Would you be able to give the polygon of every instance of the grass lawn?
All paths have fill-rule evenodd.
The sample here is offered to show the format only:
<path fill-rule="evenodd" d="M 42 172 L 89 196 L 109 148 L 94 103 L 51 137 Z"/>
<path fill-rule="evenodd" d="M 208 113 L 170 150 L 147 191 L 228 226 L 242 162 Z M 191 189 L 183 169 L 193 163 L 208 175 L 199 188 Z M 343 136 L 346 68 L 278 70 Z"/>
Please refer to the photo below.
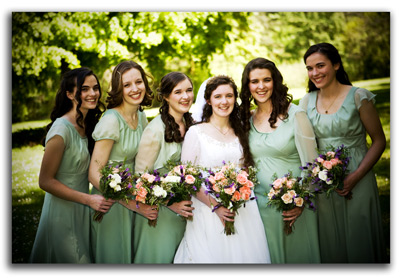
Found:
<path fill-rule="evenodd" d="M 43 146 L 39 145 L 27 146 L 12 149 L 12 263 L 26 263 L 29 257 L 38 225 L 44 196 L 44 192 L 38 187 L 38 178 L 43 152 Z M 376 100 L 376 106 L 378 110 L 387 140 L 387 145 L 384 153 L 378 163 L 373 167 L 377 178 L 381 204 L 383 224 L 388 254 L 390 249 L 390 78 L 383 79 L 379 79 L 354 82 L 355 86 L 367 88 L 377 95 Z M 28 122 L 15 124 L 11 127 L 13 132 L 23 129 L 45 126 L 49 121 L 39 121 L 37 122 Z M 154 117 L 157 113 L 158 109 L 146 110 L 146 115 Z"/>

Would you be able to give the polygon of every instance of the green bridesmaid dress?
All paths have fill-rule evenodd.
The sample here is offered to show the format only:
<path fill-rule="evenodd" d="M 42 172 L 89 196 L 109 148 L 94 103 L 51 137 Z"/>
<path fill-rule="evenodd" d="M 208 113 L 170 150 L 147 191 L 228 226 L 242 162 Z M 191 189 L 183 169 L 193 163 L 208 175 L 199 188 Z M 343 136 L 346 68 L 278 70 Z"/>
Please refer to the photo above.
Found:
<path fill-rule="evenodd" d="M 172 263 L 177 249 L 183 237 L 186 225 L 186 222 L 179 216 L 165 206 L 161 206 L 158 215 L 156 228 L 148 225 L 148 219 L 139 214 L 136 215 L 134 227 L 134 263 L 139 264 L 168 264 Z M 136 158 L 136 172 L 141 173 L 147 169 L 151 171 L 157 169 L 162 175 L 168 172 L 162 165 L 169 160 L 173 162 L 180 162 L 182 144 L 173 142 L 168 144 L 164 139 L 165 126 L 161 119 L 160 114 L 152 120 L 146 128 L 144 132 L 140 143 L 138 156 Z"/>
<path fill-rule="evenodd" d="M 385 255 L 378 190 L 374 173 L 370 170 L 355 187 L 352 192 L 352 199 L 348 200 L 335 193 L 328 198 L 324 195 L 319 195 L 317 201 L 321 259 L 323 263 L 366 263 L 383 262 Z M 362 100 L 375 101 L 374 94 L 362 88 L 352 87 L 339 110 L 333 114 L 319 114 L 316 109 L 317 91 L 311 92 L 303 98 L 301 104 L 307 111 L 308 116 L 313 126 L 318 143 L 318 147 L 323 150 L 330 145 L 337 147 L 343 144 L 350 148 L 350 158 L 349 171 L 354 172 L 368 151 L 366 143 L 366 130 L 360 119 L 359 110 Z"/>
<path fill-rule="evenodd" d="M 295 222 L 293 232 L 287 236 L 284 232 L 284 223 L 282 213 L 272 206 L 267 206 L 268 200 L 268 196 L 266 196 L 270 189 L 274 173 L 281 177 L 290 171 L 296 176 L 301 176 L 300 166 L 311 161 L 317 156 L 315 139 L 311 125 L 304 110 L 291 103 L 288 113 L 288 118 L 282 122 L 273 132 L 266 133 L 257 131 L 253 123 L 253 118 L 250 119 L 251 123 L 249 138 L 250 149 L 254 159 L 258 172 L 257 177 L 260 183 L 255 188 L 255 193 L 260 213 L 264 226 L 271 258 L 271 263 L 275 264 L 292 263 L 320 263 L 320 258 L 318 238 L 317 214 L 308 208 L 304 209 L 302 213 Z"/>
<path fill-rule="evenodd" d="M 91 220 L 91 240 L 95 263 L 122 264 L 129 264 L 133 262 L 133 256 L 132 252 L 133 248 L 132 236 L 135 213 L 118 203 L 115 203 L 103 217 L 101 222 L 94 221 L 92 217 L 95 211 L 91 210 L 92 215 Z M 109 161 L 123 161 L 134 171 L 134 159 L 138 151 L 139 144 L 143 131 L 147 124 L 147 119 L 144 112 L 138 111 L 139 120 L 136 129 L 132 129 L 126 122 L 120 113 L 114 109 L 109 109 L 104 114 L 96 126 L 92 137 L 97 141 L 104 139 L 108 139 L 115 140 L 109 157 Z M 91 194 L 101 194 L 97 189 L 93 187 Z"/>
<path fill-rule="evenodd" d="M 90 208 L 82 204 L 61 199 L 51 194 L 46 192 L 40 220 L 31 256 L 29 261 L 33 263 L 91 263 L 89 235 L 90 223 Z M 88 171 L 90 160 L 90 156 L 88 150 L 88 141 L 86 137 L 82 137 L 71 123 L 66 118 L 58 118 L 53 124 L 46 136 L 46 144 L 52 138 L 57 135 L 62 137 L 65 147 L 63 156 L 55 178 L 62 183 L 75 190 L 85 193 L 89 193 Z"/>

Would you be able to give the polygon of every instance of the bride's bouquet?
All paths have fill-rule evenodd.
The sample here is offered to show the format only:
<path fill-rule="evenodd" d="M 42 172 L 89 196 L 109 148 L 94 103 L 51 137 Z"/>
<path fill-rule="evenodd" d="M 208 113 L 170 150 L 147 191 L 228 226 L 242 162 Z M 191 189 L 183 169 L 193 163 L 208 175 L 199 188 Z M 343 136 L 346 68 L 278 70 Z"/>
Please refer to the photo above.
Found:
<path fill-rule="evenodd" d="M 212 208 L 213 213 L 219 206 L 224 206 L 232 212 L 237 213 L 238 209 L 248 201 L 256 197 L 251 197 L 252 189 L 257 182 L 256 173 L 256 169 L 250 166 L 246 170 L 237 168 L 235 164 L 231 163 L 226 164 L 223 161 L 224 167 L 208 170 L 209 175 L 207 179 L 205 179 L 205 184 L 207 188 L 206 193 L 211 194 L 219 204 Z M 226 221 L 225 224 L 224 231 L 226 235 L 235 234 L 234 222 L 230 222 Z"/>
<path fill-rule="evenodd" d="M 325 191 L 328 198 L 331 193 L 337 189 L 343 189 L 345 176 L 348 172 L 348 167 L 350 159 L 348 148 L 342 145 L 335 149 L 333 146 L 329 146 L 326 151 L 320 152 L 319 156 L 315 159 L 313 163 L 309 163 L 305 166 L 300 168 L 305 172 L 304 182 L 309 184 L 310 187 L 313 187 L 320 192 Z M 344 197 L 349 200 L 353 197 L 351 192 Z"/>
<path fill-rule="evenodd" d="M 267 205 L 276 207 L 277 211 L 285 211 L 290 210 L 297 207 L 302 208 L 307 207 L 311 209 L 315 210 L 315 206 L 312 202 L 315 196 L 306 186 L 300 183 L 301 179 L 300 177 L 294 177 L 290 171 L 289 173 L 280 178 L 279 179 L 275 173 L 273 177 L 274 181 L 270 186 L 272 187 L 267 195 L 269 200 Z M 284 221 L 284 231 L 287 235 L 291 233 L 294 226 L 290 226 L 290 221 Z"/>
<path fill-rule="evenodd" d="M 175 166 L 170 164 L 169 167 L 170 171 L 164 179 L 163 183 L 169 183 L 171 190 L 171 197 L 169 200 L 168 204 L 179 202 L 185 200 L 191 200 L 191 197 L 196 194 L 200 190 L 203 179 L 202 174 L 199 167 L 195 166 L 189 162 L 186 164 L 180 164 Z M 190 216 L 186 218 L 182 216 L 185 219 L 192 221 L 194 217 Z"/>
<path fill-rule="evenodd" d="M 149 205 L 156 205 L 158 210 L 159 207 L 167 202 L 171 192 L 171 187 L 168 182 L 164 182 L 164 178 L 160 176 L 158 171 L 154 170 L 152 173 L 146 172 L 140 175 L 135 176 L 135 184 L 134 193 L 136 202 L 143 203 Z M 148 219 L 148 224 L 154 228 L 157 224 L 157 219 L 153 220 Z"/>
<path fill-rule="evenodd" d="M 124 200 L 129 201 L 129 197 L 133 195 L 133 186 L 132 188 L 133 179 L 130 168 L 126 167 L 125 162 L 110 162 L 105 166 L 100 169 L 101 176 L 99 186 L 100 191 L 106 199 L 120 200 Z M 94 220 L 100 223 L 105 213 L 98 211 L 94 212 L 93 220 Z"/>

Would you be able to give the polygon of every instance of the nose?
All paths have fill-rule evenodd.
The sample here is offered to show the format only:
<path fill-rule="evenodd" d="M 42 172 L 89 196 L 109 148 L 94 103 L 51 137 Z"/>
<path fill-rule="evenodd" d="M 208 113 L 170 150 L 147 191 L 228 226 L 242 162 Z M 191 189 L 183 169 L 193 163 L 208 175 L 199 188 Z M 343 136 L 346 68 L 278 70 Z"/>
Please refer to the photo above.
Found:
<path fill-rule="evenodd" d="M 260 81 L 258 84 L 258 88 L 261 89 L 265 88 L 264 87 L 264 82 Z"/>

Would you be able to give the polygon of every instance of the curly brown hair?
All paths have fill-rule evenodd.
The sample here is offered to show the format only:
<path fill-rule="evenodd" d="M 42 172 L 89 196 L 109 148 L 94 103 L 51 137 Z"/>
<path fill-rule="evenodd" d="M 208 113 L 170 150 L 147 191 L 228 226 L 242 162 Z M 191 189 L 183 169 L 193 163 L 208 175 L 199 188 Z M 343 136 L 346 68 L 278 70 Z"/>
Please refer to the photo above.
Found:
<path fill-rule="evenodd" d="M 170 72 L 161 79 L 160 85 L 158 89 L 158 101 L 162 102 L 161 106 L 159 110 L 160 112 L 161 118 L 165 126 L 165 133 L 164 137 L 165 141 L 169 143 L 174 142 L 179 143 L 183 142 L 184 138 L 181 134 L 179 130 L 179 125 L 175 121 L 174 117 L 169 113 L 169 105 L 165 98 L 169 96 L 173 90 L 178 84 L 186 79 L 193 85 L 192 81 L 188 76 L 181 72 Z M 189 112 L 183 114 L 185 125 L 185 132 L 193 125 L 194 121 Z"/>
<path fill-rule="evenodd" d="M 212 78 L 207 82 L 204 94 L 204 98 L 207 99 L 203 109 L 202 122 L 209 122 L 212 114 L 213 113 L 211 105 L 207 103 L 210 99 L 213 92 L 221 85 L 229 85 L 233 90 L 235 98 L 235 104 L 233 110 L 229 116 L 229 124 L 233 129 L 235 134 L 238 138 L 243 149 L 244 167 L 254 166 L 254 161 L 250 150 L 248 136 L 245 131 L 243 127 L 239 112 L 239 106 L 236 101 L 238 97 L 238 92 L 237 87 L 235 83 L 231 77 L 224 75 L 219 75 Z"/>
<path fill-rule="evenodd" d="M 143 111 L 143 106 L 151 106 L 153 98 L 153 93 L 149 85 L 148 78 L 153 79 L 151 75 L 147 74 L 140 65 L 133 61 L 123 61 L 117 65 L 114 69 L 112 74 L 111 85 L 111 89 L 108 93 L 107 100 L 106 99 L 107 105 L 107 109 L 115 108 L 120 105 L 123 101 L 123 92 L 122 75 L 127 71 L 133 68 L 138 70 L 141 74 L 146 90 L 145 95 L 139 107 L 139 111 Z"/>
<path fill-rule="evenodd" d="M 269 121 L 271 128 L 274 128 L 279 116 L 282 115 L 284 120 L 288 118 L 288 108 L 293 98 L 292 95 L 288 94 L 288 87 L 284 84 L 282 75 L 273 62 L 264 58 L 257 58 L 252 60 L 246 65 L 242 75 L 242 83 L 240 97 L 242 102 L 240 108 L 240 112 L 245 131 L 248 133 L 250 129 L 251 107 L 253 98 L 249 89 L 249 83 L 250 81 L 249 76 L 251 71 L 255 69 L 268 69 L 271 73 L 273 84 L 273 91 L 271 96 L 272 106 L 272 112 Z"/>

